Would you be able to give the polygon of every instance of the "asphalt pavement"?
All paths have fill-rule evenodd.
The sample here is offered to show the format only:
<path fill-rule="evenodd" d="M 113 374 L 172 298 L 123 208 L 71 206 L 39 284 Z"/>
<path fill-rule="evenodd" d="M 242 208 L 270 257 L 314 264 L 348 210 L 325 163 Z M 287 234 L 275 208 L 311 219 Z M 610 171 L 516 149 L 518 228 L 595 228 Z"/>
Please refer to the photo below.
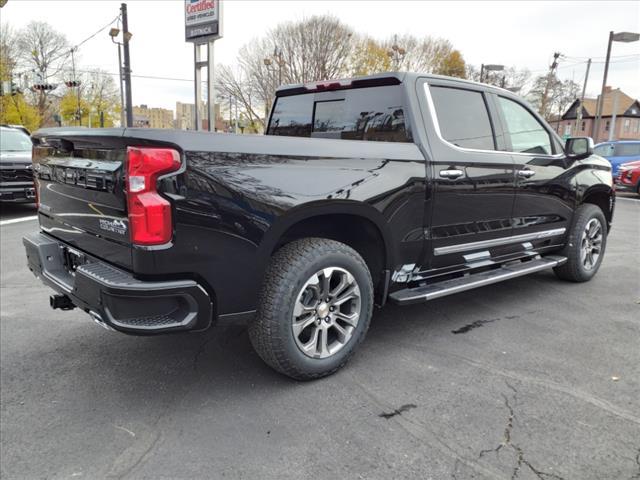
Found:
<path fill-rule="evenodd" d="M 549 271 L 410 307 L 389 306 L 375 312 L 369 334 L 352 362 L 332 377 L 309 383 L 297 383 L 270 370 L 252 350 L 243 325 L 223 324 L 203 334 L 185 334 L 147 338 L 127 336 L 102 329 L 81 312 L 52 311 L 47 304 L 50 292 L 26 268 L 21 236 L 38 228 L 36 220 L 18 220 L 36 214 L 31 206 L 3 206 L 0 225 L 1 262 L 0 297 L 0 476 L 4 479 L 443 479 L 640 479 L 640 200 L 619 200 L 603 266 L 595 279 L 585 284 L 565 283 Z"/>

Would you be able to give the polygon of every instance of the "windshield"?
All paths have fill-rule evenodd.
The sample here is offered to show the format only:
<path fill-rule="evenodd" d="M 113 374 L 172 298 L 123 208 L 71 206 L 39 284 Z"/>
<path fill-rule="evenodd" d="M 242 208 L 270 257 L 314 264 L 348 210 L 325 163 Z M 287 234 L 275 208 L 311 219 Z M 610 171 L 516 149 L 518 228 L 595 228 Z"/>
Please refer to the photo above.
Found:
<path fill-rule="evenodd" d="M 0 132 L 0 151 L 30 151 L 32 148 L 32 144 L 29 136 L 18 130 L 6 129 L 3 128 Z"/>

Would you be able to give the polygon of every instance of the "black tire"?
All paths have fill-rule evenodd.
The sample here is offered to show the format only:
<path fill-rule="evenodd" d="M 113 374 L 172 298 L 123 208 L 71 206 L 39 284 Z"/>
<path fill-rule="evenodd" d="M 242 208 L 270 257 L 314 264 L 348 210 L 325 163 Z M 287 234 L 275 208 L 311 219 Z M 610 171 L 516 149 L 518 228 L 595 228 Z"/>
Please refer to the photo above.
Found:
<path fill-rule="evenodd" d="M 249 325 L 249 337 L 254 348 L 260 357 L 275 370 L 296 380 L 312 380 L 332 374 L 346 364 L 364 338 L 369 326 L 373 307 L 373 289 L 372 278 L 365 262 L 357 252 L 348 246 L 336 241 L 320 238 L 306 238 L 285 245 L 274 254 L 268 267 L 262 286 L 257 313 Z M 360 298 L 359 307 L 360 314 L 357 323 L 350 332 L 350 337 L 336 352 L 325 358 L 312 358 L 303 352 L 296 342 L 293 330 L 294 309 L 303 288 L 314 275 L 321 270 L 332 267 L 349 272 L 359 287 Z"/>
<path fill-rule="evenodd" d="M 564 264 L 555 268 L 554 271 L 557 277 L 564 280 L 576 282 L 585 282 L 590 280 L 597 272 L 603 260 L 606 248 L 607 236 L 607 224 L 606 219 L 601 209 L 597 206 L 593 204 L 583 204 L 575 212 L 573 224 L 569 233 L 566 245 L 561 254 L 567 257 L 567 262 Z M 602 231 L 600 248 L 600 252 L 597 259 L 591 268 L 587 268 L 582 259 L 582 251 L 583 233 L 588 224 L 594 219 L 600 223 Z"/>

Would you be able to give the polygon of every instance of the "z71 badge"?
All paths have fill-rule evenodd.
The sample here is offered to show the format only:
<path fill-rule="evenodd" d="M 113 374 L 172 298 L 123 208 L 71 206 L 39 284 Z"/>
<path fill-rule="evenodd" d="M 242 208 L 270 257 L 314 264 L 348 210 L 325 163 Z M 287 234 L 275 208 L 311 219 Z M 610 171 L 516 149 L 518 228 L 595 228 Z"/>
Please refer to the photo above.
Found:
<path fill-rule="evenodd" d="M 99 225 L 100 229 L 111 232 L 116 233 L 120 235 L 125 235 L 127 230 L 127 224 L 122 220 L 118 220 L 116 219 L 112 220 L 101 218 L 99 220 Z"/>

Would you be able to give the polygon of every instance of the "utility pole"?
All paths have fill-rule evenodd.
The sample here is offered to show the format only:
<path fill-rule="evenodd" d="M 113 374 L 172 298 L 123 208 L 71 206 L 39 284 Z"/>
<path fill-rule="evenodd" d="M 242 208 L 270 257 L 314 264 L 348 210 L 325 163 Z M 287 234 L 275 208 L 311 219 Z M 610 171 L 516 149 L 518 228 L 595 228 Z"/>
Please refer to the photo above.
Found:
<path fill-rule="evenodd" d="M 128 29 L 128 22 L 127 7 L 126 3 L 121 3 L 121 9 L 123 32 L 124 65 L 124 78 L 126 102 L 126 126 L 130 128 L 133 124 L 133 117 L 132 102 L 131 75 L 130 58 L 129 41 L 131 36 Z"/>
<path fill-rule="evenodd" d="M 585 96 L 592 59 L 590 57 L 588 60 L 583 87 L 580 99 L 578 106 L 578 110 L 576 120 L 575 130 L 577 133 L 580 128 L 582 121 L 582 113 L 584 100 Z"/>
<path fill-rule="evenodd" d="M 77 106 L 76 109 L 76 119 L 77 125 L 81 126 L 81 122 L 80 99 L 80 88 L 76 78 L 75 61 L 74 52 L 75 54 L 75 47 L 70 50 L 72 61 L 73 83 L 75 85 L 76 91 Z"/>
<path fill-rule="evenodd" d="M 619 94 L 621 90 L 617 89 L 615 90 L 613 106 L 612 117 L 609 129 L 608 141 L 614 140 L 614 135 L 616 123 L 617 112 L 619 100 Z"/>
<path fill-rule="evenodd" d="M 550 84 L 558 65 L 558 61 L 557 61 L 561 54 L 559 52 L 555 52 L 553 56 L 554 60 L 550 66 L 550 69 L 547 78 L 541 101 L 540 112 L 546 118 L 546 111 L 547 107 Z"/>

